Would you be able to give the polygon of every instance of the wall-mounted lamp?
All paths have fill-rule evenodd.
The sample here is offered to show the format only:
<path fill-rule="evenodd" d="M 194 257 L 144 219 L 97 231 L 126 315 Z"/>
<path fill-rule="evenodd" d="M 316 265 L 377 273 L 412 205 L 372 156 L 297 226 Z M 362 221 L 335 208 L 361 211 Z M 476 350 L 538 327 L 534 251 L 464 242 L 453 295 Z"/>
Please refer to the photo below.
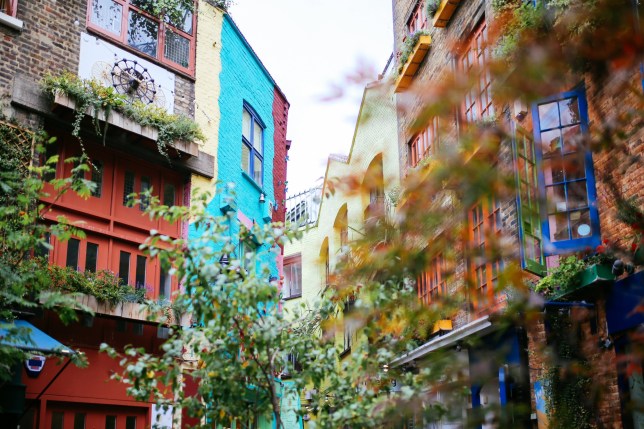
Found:
<path fill-rule="evenodd" d="M 263 192 L 261 193 L 260 194 L 259 203 L 265 203 L 266 199 L 265 201 L 265 196 Z"/>

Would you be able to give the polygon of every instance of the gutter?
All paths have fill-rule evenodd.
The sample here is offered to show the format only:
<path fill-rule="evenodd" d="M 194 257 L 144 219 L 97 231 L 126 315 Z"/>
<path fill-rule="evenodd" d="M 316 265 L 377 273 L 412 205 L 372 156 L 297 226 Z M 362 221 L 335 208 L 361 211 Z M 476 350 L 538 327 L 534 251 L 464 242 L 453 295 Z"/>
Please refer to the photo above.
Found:
<path fill-rule="evenodd" d="M 449 333 L 431 340 L 417 348 L 395 359 L 391 363 L 391 367 L 399 366 L 414 360 L 419 359 L 432 352 L 441 348 L 451 345 L 464 338 L 477 333 L 482 333 L 489 330 L 492 325 L 488 315 L 467 324 Z"/>

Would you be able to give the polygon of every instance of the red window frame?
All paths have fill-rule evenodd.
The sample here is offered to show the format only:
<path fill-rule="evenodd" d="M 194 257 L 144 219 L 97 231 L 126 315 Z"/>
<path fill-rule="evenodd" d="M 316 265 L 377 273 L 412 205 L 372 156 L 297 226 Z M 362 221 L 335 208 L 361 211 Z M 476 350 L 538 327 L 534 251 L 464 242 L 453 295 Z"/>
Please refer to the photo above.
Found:
<path fill-rule="evenodd" d="M 438 118 L 434 117 L 429 123 L 427 127 L 417 134 L 409 143 L 409 164 L 411 167 L 415 167 L 419 164 L 421 160 L 435 153 L 438 143 Z"/>
<path fill-rule="evenodd" d="M 483 20 L 473 31 L 465 46 L 462 54 L 459 59 L 459 64 L 460 70 L 468 76 L 473 78 L 472 73 L 476 73 L 476 78 L 472 87 L 465 95 L 462 110 L 463 117 L 466 121 L 470 122 L 494 116 L 494 107 L 492 102 L 491 81 L 491 76 L 488 65 L 491 52 L 488 43 L 488 35 L 486 22 Z"/>
<path fill-rule="evenodd" d="M 0 12 L 4 13 L 12 17 L 16 17 L 17 12 L 18 0 L 0 0 Z"/>
<path fill-rule="evenodd" d="M 406 27 L 409 35 L 412 35 L 416 32 L 427 28 L 427 16 L 425 4 L 425 0 L 421 0 L 417 2 L 417 3 L 406 23 Z"/>
<path fill-rule="evenodd" d="M 501 209 L 500 202 L 495 198 L 491 198 L 486 201 L 477 203 L 468 210 L 468 222 L 469 242 L 472 253 L 470 260 L 470 273 L 473 286 L 473 303 L 476 308 L 484 309 L 494 302 L 494 294 L 502 267 L 502 260 L 491 254 L 488 239 L 499 239 L 502 227 L 501 220 Z"/>
<path fill-rule="evenodd" d="M 109 40 L 117 42 L 126 49 L 136 54 L 187 74 L 193 77 L 195 70 L 196 34 L 196 18 L 197 8 L 195 7 L 192 13 L 192 34 L 187 33 L 153 16 L 149 13 L 131 4 L 129 0 L 111 0 L 115 3 L 121 5 L 122 9 L 120 35 L 115 34 L 93 23 L 91 19 L 92 9 L 92 0 L 87 0 L 87 7 L 86 22 L 87 28 L 108 38 Z M 129 45 L 127 41 L 130 11 L 133 11 L 157 23 L 158 27 L 156 54 L 154 57 L 149 55 Z M 164 51 L 166 35 L 165 37 L 166 29 L 189 40 L 190 45 L 189 62 L 187 67 L 165 58 Z"/>
<path fill-rule="evenodd" d="M 417 288 L 418 298 L 421 304 L 428 305 L 435 301 L 438 295 L 442 295 L 447 293 L 445 260 L 442 254 L 440 254 L 433 258 L 427 270 L 419 276 L 417 282 L 418 286 Z"/>

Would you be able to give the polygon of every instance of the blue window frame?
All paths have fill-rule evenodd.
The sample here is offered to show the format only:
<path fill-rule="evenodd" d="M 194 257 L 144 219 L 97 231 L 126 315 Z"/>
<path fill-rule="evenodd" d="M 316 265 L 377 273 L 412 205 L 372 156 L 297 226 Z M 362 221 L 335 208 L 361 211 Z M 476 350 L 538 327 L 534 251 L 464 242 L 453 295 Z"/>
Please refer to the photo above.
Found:
<path fill-rule="evenodd" d="M 533 104 L 532 109 L 536 156 L 539 167 L 538 178 L 541 201 L 546 202 L 540 206 L 541 212 L 544 254 L 548 255 L 595 247 L 601 243 L 598 212 L 596 205 L 596 191 L 592 155 L 585 138 L 588 132 L 588 116 L 584 87 L 553 96 Z"/>
<path fill-rule="evenodd" d="M 263 186 L 263 138 L 265 126 L 259 117 L 255 112 L 248 104 L 244 103 L 242 119 L 242 153 L 241 164 L 242 170 L 246 173 L 261 187 Z"/>

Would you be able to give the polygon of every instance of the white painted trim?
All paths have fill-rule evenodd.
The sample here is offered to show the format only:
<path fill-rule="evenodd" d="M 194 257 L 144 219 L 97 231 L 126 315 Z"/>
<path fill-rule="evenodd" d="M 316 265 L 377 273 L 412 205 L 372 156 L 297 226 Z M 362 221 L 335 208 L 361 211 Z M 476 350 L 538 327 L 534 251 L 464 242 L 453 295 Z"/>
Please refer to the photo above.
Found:
<path fill-rule="evenodd" d="M 0 24 L 4 25 L 18 31 L 22 31 L 24 26 L 23 21 L 8 15 L 4 13 L 0 12 Z"/>
<path fill-rule="evenodd" d="M 436 350 L 454 343 L 466 337 L 482 331 L 486 330 L 493 325 L 489 320 L 489 316 L 485 316 L 456 329 L 445 335 L 433 339 L 406 354 L 395 359 L 391 363 L 392 366 L 398 366 L 423 357 L 429 353 Z"/>

